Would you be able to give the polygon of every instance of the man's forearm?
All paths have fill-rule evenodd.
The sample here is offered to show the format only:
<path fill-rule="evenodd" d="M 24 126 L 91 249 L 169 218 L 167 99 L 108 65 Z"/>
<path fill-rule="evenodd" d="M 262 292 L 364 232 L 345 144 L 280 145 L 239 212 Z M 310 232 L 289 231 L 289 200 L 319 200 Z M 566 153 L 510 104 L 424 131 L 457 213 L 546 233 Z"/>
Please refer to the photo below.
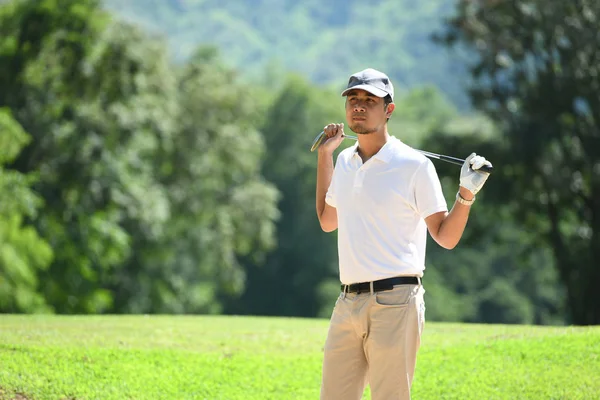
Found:
<path fill-rule="evenodd" d="M 464 232 L 468 219 L 471 207 L 460 203 L 457 200 L 448 215 L 443 219 L 438 232 L 438 240 L 443 247 L 450 249 L 454 248 L 459 242 Z M 467 200 L 471 200 L 473 197 L 472 193 L 461 187 L 459 192 L 462 197 Z"/>
<path fill-rule="evenodd" d="M 326 194 L 331 182 L 334 168 L 332 153 L 323 150 L 319 150 L 318 155 L 317 180 L 316 197 L 316 209 L 317 215 L 320 219 L 325 208 L 325 202 Z"/>

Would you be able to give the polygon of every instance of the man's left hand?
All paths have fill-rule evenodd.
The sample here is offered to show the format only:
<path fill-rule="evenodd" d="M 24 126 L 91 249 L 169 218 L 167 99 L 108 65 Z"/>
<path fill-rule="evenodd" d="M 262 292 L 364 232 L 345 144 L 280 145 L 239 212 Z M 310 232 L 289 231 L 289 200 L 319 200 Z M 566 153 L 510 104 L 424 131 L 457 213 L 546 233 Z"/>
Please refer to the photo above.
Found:
<path fill-rule="evenodd" d="M 460 185 L 471 192 L 474 195 L 478 193 L 484 185 L 490 174 L 489 172 L 480 171 L 479 169 L 485 165 L 489 167 L 493 167 L 491 163 L 483 157 L 472 153 L 465 161 L 461 169 L 460 178 Z"/>

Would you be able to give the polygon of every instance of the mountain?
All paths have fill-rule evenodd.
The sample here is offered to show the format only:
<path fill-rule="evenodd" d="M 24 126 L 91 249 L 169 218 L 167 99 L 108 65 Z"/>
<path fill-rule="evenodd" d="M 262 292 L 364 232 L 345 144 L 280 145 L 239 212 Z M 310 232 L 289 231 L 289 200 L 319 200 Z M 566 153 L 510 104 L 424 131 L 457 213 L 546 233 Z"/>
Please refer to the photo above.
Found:
<path fill-rule="evenodd" d="M 282 70 L 299 73 L 315 83 L 341 89 L 351 73 L 370 66 L 385 71 L 395 83 L 398 92 L 421 85 L 435 85 L 460 109 L 469 108 L 464 86 L 467 82 L 466 63 L 469 59 L 464 54 L 452 53 L 431 40 L 432 34 L 442 29 L 444 19 L 454 11 L 454 0 L 370 0 L 366 1 L 346 0 L 317 1 L 271 0 L 226 1 L 212 0 L 103 0 L 104 7 L 121 18 L 137 24 L 165 38 L 175 59 L 184 60 L 200 45 L 210 45 L 218 47 L 224 59 L 249 79 L 267 80 L 270 73 Z"/>

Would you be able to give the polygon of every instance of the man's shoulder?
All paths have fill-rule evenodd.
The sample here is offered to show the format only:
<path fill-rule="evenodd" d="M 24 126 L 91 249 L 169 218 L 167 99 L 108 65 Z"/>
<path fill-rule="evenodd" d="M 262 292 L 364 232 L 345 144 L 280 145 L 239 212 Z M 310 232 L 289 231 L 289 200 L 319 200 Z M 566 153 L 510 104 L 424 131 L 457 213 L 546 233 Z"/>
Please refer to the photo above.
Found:
<path fill-rule="evenodd" d="M 346 162 L 353 156 L 356 151 L 356 146 L 354 145 L 349 147 L 348 147 L 340 151 L 337 157 L 338 161 L 342 160 Z"/>
<path fill-rule="evenodd" d="M 395 139 L 393 145 L 392 157 L 391 157 L 390 161 L 396 164 L 405 168 L 413 168 L 416 170 L 424 164 L 431 162 L 427 157 L 420 152 L 404 143 L 398 139 Z"/>

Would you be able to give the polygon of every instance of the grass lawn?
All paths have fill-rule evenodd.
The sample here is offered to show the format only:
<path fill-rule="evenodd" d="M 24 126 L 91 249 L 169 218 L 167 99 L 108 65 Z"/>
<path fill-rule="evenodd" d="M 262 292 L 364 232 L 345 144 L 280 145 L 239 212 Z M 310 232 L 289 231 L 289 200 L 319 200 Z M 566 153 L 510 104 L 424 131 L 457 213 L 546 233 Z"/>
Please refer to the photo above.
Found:
<path fill-rule="evenodd" d="M 327 320 L 209 316 L 24 316 L 0 315 L 0 399 L 242 399 L 279 400 L 318 399 L 323 344 L 328 324 Z M 415 399 L 600 399 L 600 327 L 585 328 L 451 324 L 427 322 L 413 387 Z M 363 398 L 370 398 L 368 390 Z"/>

